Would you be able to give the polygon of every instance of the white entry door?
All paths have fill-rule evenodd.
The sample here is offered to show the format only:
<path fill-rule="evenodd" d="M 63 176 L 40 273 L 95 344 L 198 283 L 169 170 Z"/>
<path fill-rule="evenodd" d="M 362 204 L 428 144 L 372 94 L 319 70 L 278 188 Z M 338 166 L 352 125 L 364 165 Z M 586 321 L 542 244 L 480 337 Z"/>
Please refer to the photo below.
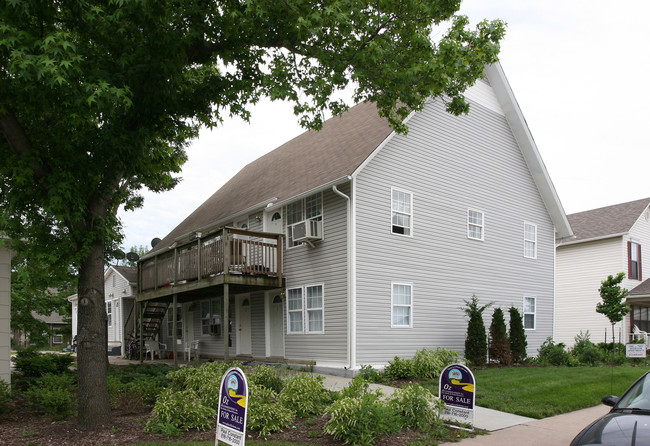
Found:
<path fill-rule="evenodd" d="M 238 326 L 237 339 L 237 351 L 239 355 L 252 355 L 251 328 L 251 302 L 249 296 L 243 296 L 238 299 L 238 303 L 237 310 L 238 308 L 237 322 Z"/>
<path fill-rule="evenodd" d="M 283 316 L 284 313 L 283 308 L 282 299 L 279 293 L 274 293 L 269 296 L 270 301 L 269 304 L 269 317 L 270 357 L 284 357 L 284 339 Z"/>

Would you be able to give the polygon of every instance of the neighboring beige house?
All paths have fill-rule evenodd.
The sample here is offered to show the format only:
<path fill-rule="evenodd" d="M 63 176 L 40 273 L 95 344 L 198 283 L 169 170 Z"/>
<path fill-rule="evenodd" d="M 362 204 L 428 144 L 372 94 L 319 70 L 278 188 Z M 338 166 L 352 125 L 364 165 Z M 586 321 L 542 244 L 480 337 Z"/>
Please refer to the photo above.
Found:
<path fill-rule="evenodd" d="M 45 323 L 49 331 L 53 333 L 48 336 L 48 345 L 51 347 L 60 346 L 70 341 L 67 336 L 55 332 L 70 324 L 68 319 L 56 312 L 53 312 L 48 315 L 43 315 L 33 311 L 31 313 L 34 318 Z M 30 339 L 28 337 L 29 333 L 25 333 L 20 330 L 13 329 L 12 336 L 15 342 L 22 346 L 26 346 L 30 343 Z"/>
<path fill-rule="evenodd" d="M 650 298 L 648 286 L 641 286 L 645 278 L 642 266 L 647 263 L 650 244 L 650 197 L 639 200 L 573 214 L 567 216 L 575 235 L 575 239 L 562 241 L 557 248 L 556 287 L 556 313 L 555 340 L 572 347 L 576 334 L 589 330 L 591 342 L 612 342 L 612 326 L 606 316 L 596 312 L 596 304 L 601 301 L 599 290 L 601 283 L 607 276 L 625 272 L 626 276 L 621 286 L 631 291 L 628 301 L 634 311 L 615 327 L 616 339 L 624 343 L 628 340 L 634 324 L 646 332 L 650 327 L 648 309 Z"/>
<path fill-rule="evenodd" d="M 11 294 L 10 290 L 11 278 L 11 251 L 0 245 L 0 379 L 9 383 L 11 382 L 10 365 L 10 337 L 11 333 L 10 324 L 10 312 Z"/>

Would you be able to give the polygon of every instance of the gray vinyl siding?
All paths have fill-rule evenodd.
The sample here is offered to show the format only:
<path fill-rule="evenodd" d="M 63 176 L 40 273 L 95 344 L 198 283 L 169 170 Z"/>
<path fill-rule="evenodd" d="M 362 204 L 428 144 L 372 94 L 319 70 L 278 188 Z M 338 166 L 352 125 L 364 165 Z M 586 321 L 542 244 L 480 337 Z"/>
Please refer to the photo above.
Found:
<path fill-rule="evenodd" d="M 463 352 L 467 323 L 462 309 L 465 301 L 476 295 L 482 304 L 494 303 L 485 313 L 485 324 L 488 328 L 494 308 L 501 306 L 508 320 L 507 309 L 513 305 L 523 312 L 523 296 L 537 297 L 537 330 L 527 332 L 529 352 L 532 356 L 545 338 L 552 335 L 553 311 L 554 227 L 507 122 L 503 116 L 473 102 L 469 115 L 458 117 L 447 114 L 441 101 L 430 101 L 423 112 L 415 115 L 409 122 L 409 136 L 397 135 L 388 142 L 356 177 L 357 285 L 357 364 L 385 363 L 397 355 L 410 358 L 421 347 L 443 347 Z M 391 234 L 391 186 L 413 193 L 413 216 L 412 237 Z M 391 328 L 391 282 L 411 283 L 413 287 L 413 328 Z M 484 241 L 470 240 L 467 236 L 467 208 L 484 212 Z M 524 221 L 537 225 L 537 259 L 523 258 Z"/>
<path fill-rule="evenodd" d="M 307 245 L 285 249 L 284 273 L 287 288 L 300 287 L 308 285 L 324 284 L 324 334 L 287 334 L 285 326 L 285 359 L 312 360 L 319 362 L 346 364 L 347 358 L 347 239 L 346 200 L 327 189 L 323 194 L 323 240 L 315 242 L 313 248 Z M 349 186 L 338 187 L 344 194 L 349 194 Z M 285 303 L 285 321 L 286 319 L 286 301 Z"/>

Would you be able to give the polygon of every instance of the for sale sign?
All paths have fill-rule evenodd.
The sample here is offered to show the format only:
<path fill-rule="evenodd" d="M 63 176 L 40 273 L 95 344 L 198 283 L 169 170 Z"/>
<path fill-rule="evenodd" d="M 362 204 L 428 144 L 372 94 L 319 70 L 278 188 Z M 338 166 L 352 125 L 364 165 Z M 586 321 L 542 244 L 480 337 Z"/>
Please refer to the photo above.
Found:
<path fill-rule="evenodd" d="M 215 445 L 218 445 L 220 441 L 232 446 L 243 446 L 245 443 L 245 432 L 247 416 L 247 411 L 248 389 L 246 378 L 242 370 L 238 368 L 232 368 L 227 371 L 222 379 L 220 389 L 219 406 L 217 420 L 217 428 Z"/>
<path fill-rule="evenodd" d="M 475 385 L 474 377 L 471 371 L 463 365 L 459 364 L 452 364 L 444 369 L 439 380 L 439 396 L 446 405 L 445 409 L 441 415 L 446 418 L 450 418 L 473 425 L 474 421 Z"/>

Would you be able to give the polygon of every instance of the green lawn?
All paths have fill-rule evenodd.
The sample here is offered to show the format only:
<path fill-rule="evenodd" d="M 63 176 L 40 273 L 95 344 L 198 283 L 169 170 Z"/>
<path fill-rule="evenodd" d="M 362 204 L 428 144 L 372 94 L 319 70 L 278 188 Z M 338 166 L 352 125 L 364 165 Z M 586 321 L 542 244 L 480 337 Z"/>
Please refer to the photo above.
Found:
<path fill-rule="evenodd" d="M 475 371 L 476 391 L 476 404 L 480 406 L 533 418 L 544 418 L 600 404 L 601 398 L 606 395 L 620 395 L 639 377 L 650 367 L 625 365 L 613 367 L 533 367 L 491 368 Z M 437 395 L 438 389 L 437 381 L 426 382 L 427 387 Z"/>

